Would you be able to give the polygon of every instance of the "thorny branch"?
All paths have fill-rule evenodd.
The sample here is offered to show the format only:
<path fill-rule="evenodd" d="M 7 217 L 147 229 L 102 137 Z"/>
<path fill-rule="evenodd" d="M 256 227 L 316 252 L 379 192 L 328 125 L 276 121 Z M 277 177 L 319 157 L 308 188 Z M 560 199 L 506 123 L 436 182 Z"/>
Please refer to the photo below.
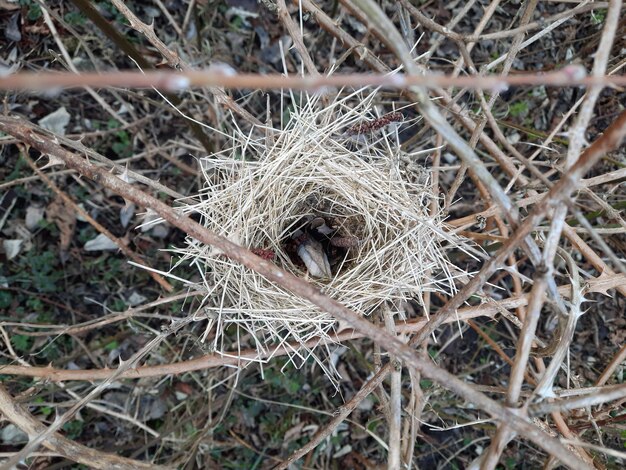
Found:
<path fill-rule="evenodd" d="M 226 355 L 211 354 L 176 363 L 151 366 L 139 366 L 123 372 L 118 378 L 133 378 L 156 377 L 171 374 L 177 374 L 227 365 L 244 365 L 248 363 L 266 360 L 283 355 L 298 348 L 298 344 L 291 344 L 270 350 L 261 357 L 256 349 L 236 351 Z M 51 367 L 40 367 L 5 365 L 0 367 L 2 374 L 35 377 L 56 382 L 82 380 L 100 380 L 108 378 L 114 373 L 115 369 L 64 370 Z M 474 307 L 459 308 L 455 318 L 448 318 L 445 323 L 468 320 L 479 317 L 494 318 L 497 314 L 528 305 L 528 293 L 497 302 L 493 301 Z M 128 312 L 119 313 L 84 325 L 75 325 L 71 327 L 60 326 L 47 332 L 29 332 L 20 330 L 19 334 L 37 336 L 65 334 L 74 334 L 130 318 L 139 310 L 134 309 Z M 615 275 L 610 277 L 587 280 L 587 293 L 600 292 L 604 293 L 626 282 L 626 275 Z M 397 322 L 395 326 L 397 333 L 408 334 L 421 331 L 427 323 L 426 319 Z M 338 343 L 364 337 L 362 333 L 348 330 L 337 333 L 332 339 Z M 187 296 L 202 295 L 202 290 L 150 303 L 150 307 L 158 305 L 166 301 L 178 300 Z M 39 325 L 10 322 L 1 322 L 0 326 L 44 327 Z M 567 298 L 572 286 L 566 285 L 559 288 L 559 292 Z M 319 339 L 315 338 L 304 346 L 312 346 L 319 343 Z"/>
<path fill-rule="evenodd" d="M 167 467 L 121 457 L 113 453 L 107 453 L 92 449 L 77 443 L 56 433 L 43 440 L 43 446 L 70 460 L 92 468 L 128 470 L 139 469 L 163 469 Z M 10 421 L 28 435 L 30 439 L 36 440 L 46 431 L 46 427 L 35 418 L 25 409 L 16 403 L 14 399 L 2 385 L 0 385 L 0 411 L 4 417 Z"/>
<path fill-rule="evenodd" d="M 68 166 L 139 205 L 150 208 L 166 220 L 202 242 L 220 248 L 226 256 L 258 272 L 270 280 L 288 289 L 295 294 L 305 298 L 370 338 L 404 361 L 410 367 L 475 404 L 499 420 L 506 420 L 516 432 L 528 438 L 566 464 L 576 468 L 582 464 L 556 440 L 548 437 L 545 433 L 463 382 L 453 375 L 429 362 L 423 362 L 414 350 L 383 330 L 376 327 L 344 306 L 328 298 L 307 282 L 254 255 L 249 251 L 210 231 L 175 211 L 163 203 L 129 185 L 104 169 L 98 168 L 62 148 L 49 139 L 35 134 L 27 124 L 16 119 L 1 117 L 0 124 L 1 129 L 45 153 L 52 154 L 64 160 Z M 546 209 L 563 197 L 568 197 L 581 177 L 606 150 L 612 148 L 621 141 L 626 123 L 626 113 L 624 118 L 611 128 L 586 151 L 571 172 L 550 191 L 551 200 L 527 219 L 511 239 L 517 243 L 529 233 Z"/>

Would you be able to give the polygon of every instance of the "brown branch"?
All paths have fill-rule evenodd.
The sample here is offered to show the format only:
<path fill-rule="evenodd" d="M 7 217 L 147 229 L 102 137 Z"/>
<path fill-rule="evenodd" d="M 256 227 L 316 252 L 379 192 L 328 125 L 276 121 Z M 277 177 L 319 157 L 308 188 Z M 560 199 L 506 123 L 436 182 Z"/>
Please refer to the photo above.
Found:
<path fill-rule="evenodd" d="M 551 415 L 557 429 L 561 434 L 565 440 L 570 440 L 570 443 L 576 443 L 576 447 L 568 446 L 572 454 L 580 459 L 584 462 L 591 468 L 597 468 L 594 464 L 593 459 L 584 449 L 581 445 L 582 443 L 577 438 L 577 437 L 568 426 L 560 412 L 553 412 Z M 548 462 L 556 463 L 554 456 L 549 456 Z M 546 469 L 552 466 L 546 463 Z"/>
<path fill-rule="evenodd" d="M 610 378 L 615 371 L 626 359 L 626 344 L 623 344 L 620 350 L 610 362 L 597 380 L 596 385 L 600 386 L 606 383 Z"/>
<path fill-rule="evenodd" d="M 118 0 L 110 0 L 122 15 L 129 21 L 130 27 L 146 37 L 149 41 L 159 52 L 165 59 L 170 67 L 177 70 L 182 69 L 185 65 L 178 54 L 167 47 L 156 35 L 152 25 L 148 25 L 139 20 L 135 14 L 125 5 L 125 3 Z"/>
<path fill-rule="evenodd" d="M 142 469 L 164 469 L 168 467 L 126 458 L 92 449 L 77 443 L 55 432 L 42 443 L 44 447 L 69 460 L 85 465 L 90 468 L 127 470 Z M 28 435 L 30 439 L 35 439 L 46 431 L 46 427 L 21 406 L 18 405 L 4 387 L 0 384 L 0 408 L 1 414 Z"/>
<path fill-rule="evenodd" d="M 482 106 L 491 128 L 500 144 L 513 156 L 521 162 L 531 173 L 535 177 L 548 188 L 552 187 L 552 182 L 532 164 L 533 163 L 514 148 L 508 141 L 498 126 L 496 121 L 486 103 L 481 93 L 479 93 Z M 626 273 L 621 262 L 599 235 L 597 231 L 592 228 L 588 220 L 583 216 L 574 203 L 574 202 L 567 198 L 564 202 L 572 213 L 593 239 L 604 251 L 618 269 Z M 600 257 L 592 250 L 574 233 L 577 230 L 567 225 L 563 225 L 563 233 L 580 251 L 595 268 L 602 272 L 606 270 L 609 275 L 613 273 Z M 508 172 L 511 177 L 518 178 L 521 183 L 528 184 L 527 180 L 519 175 Z M 584 191 L 596 195 L 584 185 L 581 185 Z M 626 296 L 626 286 L 617 289 Z M 602 208 L 609 205 L 600 198 L 598 198 L 603 204 Z"/>
<path fill-rule="evenodd" d="M 103 73 L 85 73 L 77 74 L 58 72 L 39 72 L 35 73 L 23 72 L 0 77 L 0 90 L 25 91 L 43 91 L 90 86 L 102 87 L 154 88 L 166 91 L 179 91 L 195 87 L 222 87 L 228 89 L 250 89 L 273 90 L 284 88 L 315 91 L 325 87 L 361 87 L 370 86 L 400 89 L 416 86 L 428 88 L 455 87 L 488 90 L 504 90 L 511 86 L 626 86 L 626 75 L 587 76 L 581 66 L 568 66 L 558 71 L 541 74 L 519 74 L 507 76 L 490 76 L 476 75 L 452 76 L 436 74 L 339 74 L 327 76 L 287 76 L 275 74 L 266 75 L 229 73 L 212 70 L 186 70 L 181 72 L 159 71 L 148 71 L 144 73 L 131 71 L 122 71 Z"/>
<path fill-rule="evenodd" d="M 421 13 L 419 9 L 413 5 L 407 0 L 401 0 L 400 2 L 414 18 L 420 24 L 424 27 L 430 30 L 438 33 L 456 42 L 463 41 L 466 36 L 455 32 L 445 26 L 439 24 L 425 15 Z"/>
<path fill-rule="evenodd" d="M 363 44 L 359 42 L 341 28 L 338 28 L 336 22 L 331 18 L 311 0 L 297 0 L 301 1 L 302 7 L 308 11 L 316 22 L 325 30 L 329 32 L 338 39 L 340 43 L 348 48 L 348 51 L 357 53 L 359 59 L 375 70 L 380 71 L 387 69 L 387 65 L 374 54 Z"/>
<path fill-rule="evenodd" d="M 547 288 L 547 276 L 553 273 L 547 271 L 547 269 L 543 269 L 538 274 L 533 285 L 530 295 L 530 299 L 526 317 L 524 320 L 523 327 L 516 345 L 516 354 L 513 366 L 511 370 L 507 395 L 507 401 L 509 406 L 516 407 L 519 399 L 525 371 L 530 355 L 531 348 L 534 341 L 536 328 L 540 317 L 540 312 L 544 302 L 544 295 Z"/>
<path fill-rule="evenodd" d="M 516 349 L 515 363 L 511 370 L 506 402 L 511 406 L 516 406 L 520 396 L 524 373 L 530 358 L 530 353 L 540 313 L 544 304 L 544 292 L 547 288 L 548 279 L 552 279 L 553 266 L 569 205 L 567 203 L 554 207 L 549 232 L 544 243 L 542 258 L 542 265 L 538 271 L 538 276 L 532 288 L 528 312 Z M 559 348 L 535 390 L 541 396 L 549 395 L 552 389 L 552 383 L 573 336 L 573 330 L 580 312 L 579 308 L 582 299 L 577 290 L 574 294 L 568 323 L 570 336 L 561 338 Z M 565 167 L 567 172 L 580 156 L 584 134 L 591 116 L 596 99 L 602 88 L 595 86 L 588 91 L 586 100 L 570 133 L 570 140 Z M 600 45 L 594 61 L 593 75 L 598 76 L 604 75 L 611 47 L 617 26 L 621 4 L 621 0 L 611 0 Z M 498 435 L 502 440 L 495 439 L 483 458 L 481 466 L 486 469 L 495 468 L 501 454 L 502 449 L 510 439 L 506 436 L 508 428 L 506 422 L 500 422 Z M 564 436 L 569 437 L 571 432 L 562 416 L 556 411 L 552 415 L 560 431 Z M 581 447 L 574 450 L 583 461 L 593 465 L 593 460 Z M 572 281 L 573 289 L 577 289 L 578 278 L 577 267 L 573 265 Z M 524 18 L 528 18 L 528 10 L 536 5 L 537 0 L 530 0 L 527 4 L 527 9 L 524 14 Z M 522 39 L 522 35 L 516 35 L 512 48 L 516 50 Z M 505 66 L 511 58 L 510 52 L 506 57 Z M 569 197 L 563 200 L 569 203 Z"/>
<path fill-rule="evenodd" d="M 466 284 L 456 296 L 445 304 L 421 332 L 412 339 L 410 344 L 423 341 L 446 319 L 454 315 L 455 310 L 461 306 L 462 301 L 478 290 L 505 260 L 513 247 L 520 243 L 531 231 L 549 209 L 559 205 L 561 198 L 567 198 L 574 189 L 578 180 L 607 152 L 619 146 L 626 133 L 626 111 L 619 116 L 619 117 L 606 131 L 604 135 L 598 138 L 591 146 L 586 149 L 577 162 L 547 194 L 539 205 L 528 216 L 494 257 L 487 262 L 468 284 Z"/>
<path fill-rule="evenodd" d="M 278 347 L 262 355 L 255 349 L 233 351 L 224 355 L 210 354 L 193 359 L 176 363 L 151 366 L 140 366 L 122 373 L 118 378 L 140 378 L 164 376 L 170 374 L 178 374 L 227 365 L 239 365 L 248 361 L 262 361 L 287 354 L 303 346 L 296 343 L 291 343 L 283 347 Z M 5 365 L 0 367 L 0 374 L 34 377 L 56 382 L 84 380 L 91 381 L 106 379 L 115 373 L 116 369 L 96 369 L 68 370 L 49 367 L 40 367 Z M 458 321 L 467 321 L 473 318 L 482 317 L 494 318 L 496 314 L 526 306 L 530 295 L 525 294 L 496 302 L 492 300 L 482 305 L 458 309 L 454 318 L 447 318 L 443 323 L 452 323 Z M 68 334 L 74 334 L 132 317 L 140 309 L 136 308 L 107 318 L 70 327 L 60 326 L 48 332 L 36 333 L 20 331 L 20 334 L 29 334 L 34 336 Z M 585 293 L 598 292 L 606 293 L 607 290 L 626 283 L 626 276 L 620 274 L 587 280 Z M 421 331 L 429 321 L 425 319 L 398 322 L 395 327 L 399 334 L 407 334 Z M 365 337 L 362 333 L 350 331 L 341 331 L 332 338 L 338 343 Z M 34 327 L 39 326 L 14 322 L 0 322 L 0 326 L 11 326 Z M 153 302 L 144 308 L 158 305 L 164 302 L 178 300 L 182 295 Z M 571 285 L 559 286 L 559 293 L 566 297 L 571 293 Z M 320 338 L 314 338 L 304 345 L 310 347 L 320 344 Z M 200 295 L 200 291 L 188 295 Z"/>
<path fill-rule="evenodd" d="M 280 20 L 286 28 L 289 33 L 300 56 L 309 73 L 314 76 L 318 76 L 319 74 L 313 61 L 303 41 L 303 39 L 297 26 L 291 16 L 284 0 L 277 0 L 278 12 L 278 16 Z"/>
<path fill-rule="evenodd" d="M 118 378 L 135 378 L 156 377 L 171 374 L 178 374 L 227 365 L 240 365 L 250 362 L 258 362 L 285 355 L 305 346 L 314 347 L 324 342 L 319 338 L 314 338 L 303 344 L 291 343 L 268 350 L 265 354 L 261 354 L 255 349 L 239 350 L 224 354 L 209 354 L 193 359 L 170 364 L 165 364 L 153 366 L 141 366 L 128 370 L 121 374 Z M 116 369 L 77 369 L 67 370 L 48 367 L 38 367 L 5 365 L 0 367 L 0 374 L 35 377 L 56 382 L 80 380 L 94 381 L 104 379 L 113 375 Z M 474 307 L 467 307 L 458 311 L 458 316 L 448 321 L 450 323 L 478 317 L 493 317 L 503 309 L 513 308 L 525 304 L 526 300 L 523 296 L 519 298 L 508 299 L 497 304 L 497 306 L 485 304 Z M 427 323 L 426 319 L 398 322 L 395 326 L 397 333 L 402 334 L 414 333 L 422 329 Z M 345 330 L 333 335 L 332 340 L 337 343 L 363 338 L 364 334 L 350 330 Z M 46 334 L 76 333 L 77 329 L 73 328 L 68 331 L 52 331 Z M 109 321 L 117 321 L 129 317 L 124 313 L 114 317 Z M 1 322 L 0 326 L 8 326 L 19 325 L 19 323 Z M 77 330 L 84 331 L 84 327 Z M 621 282 L 622 278 L 615 281 Z M 102 325 L 100 321 L 96 324 Z"/>
<path fill-rule="evenodd" d="M 480 326 L 471 320 L 467 320 L 467 322 L 474 331 L 497 353 L 499 357 L 503 359 L 505 362 L 511 366 L 513 366 L 514 362 L 499 345 L 498 343 L 491 338 L 488 334 L 484 332 Z M 526 371 L 524 376 L 526 381 L 530 384 L 536 385 L 536 380 Z"/>
<path fill-rule="evenodd" d="M 37 447 L 50 438 L 83 407 L 89 404 L 89 401 L 93 399 L 101 393 L 120 375 L 126 371 L 136 366 L 150 351 L 161 343 L 166 337 L 175 332 L 193 319 L 189 317 L 170 324 L 162 329 L 163 331 L 157 334 L 146 344 L 136 352 L 126 361 L 120 360 L 120 364 L 119 368 L 115 370 L 113 374 L 93 387 L 85 396 L 77 400 L 62 414 L 57 415 L 55 421 L 45 428 L 34 438 L 30 439 L 28 443 L 18 452 L 13 455 L 5 464 L 4 468 L 11 469 L 19 463 L 27 458 Z"/>
<path fill-rule="evenodd" d="M 520 223 L 520 215 L 516 207 L 506 193 L 469 144 L 453 128 L 430 100 L 425 88 L 421 86 L 410 86 L 409 91 L 424 119 L 444 138 L 448 145 L 471 171 L 473 178 L 479 181 L 478 187 L 484 186 L 495 203 L 499 206 L 502 216 L 507 219 L 514 229 Z M 401 60 L 405 69 L 414 77 L 424 73 L 423 68 L 417 65 L 413 60 L 410 52 L 403 42 L 393 23 L 373 0 L 352 0 L 368 18 L 373 28 L 384 36 L 383 40 L 387 45 Z M 540 264 L 540 252 L 535 242 L 530 236 L 521 241 L 535 267 Z M 562 301 L 556 293 L 556 284 L 551 277 L 548 281 L 548 289 L 559 310 L 565 311 Z M 487 280 L 482 278 L 483 284 Z M 470 292 L 466 291 L 465 296 Z"/>

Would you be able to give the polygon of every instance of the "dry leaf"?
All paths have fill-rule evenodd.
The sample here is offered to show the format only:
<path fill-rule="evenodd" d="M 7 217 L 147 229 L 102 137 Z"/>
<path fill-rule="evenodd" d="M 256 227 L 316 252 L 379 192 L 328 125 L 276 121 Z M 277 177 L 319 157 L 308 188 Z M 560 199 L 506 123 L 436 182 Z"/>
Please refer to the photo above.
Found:
<path fill-rule="evenodd" d="M 2 245 L 3 243 L 3 248 L 6 256 L 8 260 L 15 258 L 19 254 L 24 240 L 14 239 L 12 240 L 3 240 Z"/>
<path fill-rule="evenodd" d="M 48 221 L 56 224 L 60 232 L 60 245 L 61 251 L 67 251 L 70 245 L 76 224 L 76 215 L 74 210 L 68 209 L 61 199 L 57 197 L 46 209 L 46 216 Z"/>
<path fill-rule="evenodd" d="M 39 207 L 31 205 L 26 209 L 25 224 L 28 230 L 33 231 L 38 228 L 39 222 L 44 218 L 44 214 L 45 210 L 43 207 Z"/>
<path fill-rule="evenodd" d="M 100 234 L 93 239 L 86 242 L 84 246 L 85 251 L 114 251 L 120 248 L 109 238 L 105 234 Z"/>
<path fill-rule="evenodd" d="M 310 275 L 314 277 L 326 279 L 331 278 L 332 274 L 329 262 L 326 254 L 321 243 L 314 239 L 310 238 L 300 243 L 296 252 L 305 264 Z"/>
<path fill-rule="evenodd" d="M 60 107 L 60 108 L 44 117 L 37 122 L 41 127 L 50 131 L 56 134 L 65 135 L 65 132 L 70 119 L 70 115 L 67 111 L 65 107 Z"/>

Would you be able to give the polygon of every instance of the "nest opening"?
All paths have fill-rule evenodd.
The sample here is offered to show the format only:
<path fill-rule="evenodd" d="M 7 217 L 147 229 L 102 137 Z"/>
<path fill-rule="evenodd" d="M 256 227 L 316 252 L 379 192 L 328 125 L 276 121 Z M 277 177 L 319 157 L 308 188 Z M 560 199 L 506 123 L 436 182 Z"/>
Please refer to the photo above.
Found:
<path fill-rule="evenodd" d="M 301 245 L 310 241 L 316 242 L 328 260 L 331 271 L 332 277 L 340 276 L 344 272 L 350 269 L 356 260 L 355 252 L 361 240 L 365 237 L 365 230 L 366 224 L 363 215 L 359 213 L 337 194 L 327 193 L 322 196 L 319 192 L 310 195 L 295 205 L 291 214 L 285 218 L 281 231 L 282 237 L 280 241 L 280 247 L 295 269 L 295 274 L 304 276 L 307 272 L 307 267 L 298 250 Z"/>

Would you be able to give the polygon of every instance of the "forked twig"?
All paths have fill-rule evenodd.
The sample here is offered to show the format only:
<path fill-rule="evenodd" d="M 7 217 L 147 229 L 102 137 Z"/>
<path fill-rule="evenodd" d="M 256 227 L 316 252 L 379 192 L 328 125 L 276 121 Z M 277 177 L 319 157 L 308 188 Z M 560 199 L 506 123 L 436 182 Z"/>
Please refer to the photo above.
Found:
<path fill-rule="evenodd" d="M 313 76 L 318 76 L 319 74 L 315 65 L 307 49 L 304 44 L 302 36 L 291 16 L 284 0 L 277 0 L 278 12 L 278 16 L 286 28 L 294 42 L 294 44 L 309 74 Z"/>

